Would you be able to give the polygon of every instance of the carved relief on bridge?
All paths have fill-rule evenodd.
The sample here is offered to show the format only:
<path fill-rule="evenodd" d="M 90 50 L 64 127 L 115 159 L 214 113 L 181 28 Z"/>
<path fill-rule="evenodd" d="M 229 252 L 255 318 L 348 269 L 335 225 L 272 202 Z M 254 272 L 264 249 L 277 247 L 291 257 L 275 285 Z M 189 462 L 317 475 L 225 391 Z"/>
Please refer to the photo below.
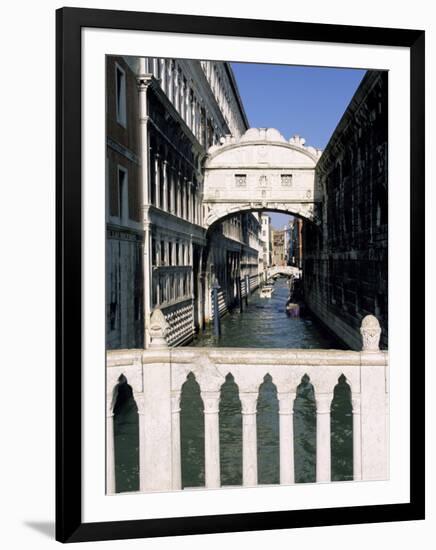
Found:
<path fill-rule="evenodd" d="M 322 200 L 321 188 L 315 180 L 315 167 L 321 152 L 311 147 L 306 147 L 303 138 L 296 136 L 287 141 L 276 129 L 261 129 L 251 128 L 238 140 L 229 137 L 220 145 L 214 146 L 209 149 L 205 167 L 203 203 L 205 210 L 205 222 L 208 227 L 221 218 L 240 211 L 249 210 L 278 210 L 299 215 L 315 222 L 319 221 L 319 204 Z"/>

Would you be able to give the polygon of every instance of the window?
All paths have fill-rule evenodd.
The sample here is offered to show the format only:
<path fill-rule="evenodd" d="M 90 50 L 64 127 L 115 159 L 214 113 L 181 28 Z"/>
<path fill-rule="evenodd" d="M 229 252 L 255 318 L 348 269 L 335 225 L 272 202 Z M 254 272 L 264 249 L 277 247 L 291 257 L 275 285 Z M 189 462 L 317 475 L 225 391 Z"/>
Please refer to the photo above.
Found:
<path fill-rule="evenodd" d="M 282 186 L 291 186 L 292 184 L 292 174 L 282 174 L 281 177 L 281 182 Z"/>
<path fill-rule="evenodd" d="M 122 166 L 118 166 L 118 196 L 119 216 L 121 224 L 126 224 L 128 220 L 129 216 L 128 203 L 128 173 L 126 169 Z"/>
<path fill-rule="evenodd" d="M 246 186 L 246 175 L 240 174 L 235 174 L 235 183 L 237 187 L 242 187 Z"/>
<path fill-rule="evenodd" d="M 116 114 L 117 122 L 126 127 L 127 123 L 126 102 L 126 78 L 125 71 L 118 65 L 116 65 L 115 70 L 116 99 Z"/>

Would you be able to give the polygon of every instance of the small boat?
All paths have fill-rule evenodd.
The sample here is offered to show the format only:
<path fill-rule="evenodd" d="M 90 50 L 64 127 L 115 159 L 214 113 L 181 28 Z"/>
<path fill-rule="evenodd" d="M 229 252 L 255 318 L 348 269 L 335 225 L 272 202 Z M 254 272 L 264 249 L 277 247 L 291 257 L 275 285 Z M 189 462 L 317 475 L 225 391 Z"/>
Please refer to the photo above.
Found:
<path fill-rule="evenodd" d="M 274 289 L 272 285 L 266 285 L 264 286 L 263 286 L 260 292 L 260 298 L 271 298 Z"/>
<path fill-rule="evenodd" d="M 299 317 L 300 315 L 300 305 L 297 303 L 288 302 L 286 306 L 286 311 L 289 316 L 294 317 Z"/>

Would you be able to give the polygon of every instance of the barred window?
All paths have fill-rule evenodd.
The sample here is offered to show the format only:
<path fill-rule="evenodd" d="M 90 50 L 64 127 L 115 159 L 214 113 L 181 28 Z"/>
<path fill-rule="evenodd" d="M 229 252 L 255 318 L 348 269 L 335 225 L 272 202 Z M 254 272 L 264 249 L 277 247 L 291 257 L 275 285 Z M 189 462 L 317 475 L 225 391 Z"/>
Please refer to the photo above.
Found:
<path fill-rule="evenodd" d="M 246 185 L 246 175 L 244 174 L 235 174 L 235 182 L 236 186 L 241 187 L 247 186 Z"/>
<path fill-rule="evenodd" d="M 282 174 L 281 177 L 281 182 L 282 186 L 291 186 L 292 184 L 292 174 Z"/>

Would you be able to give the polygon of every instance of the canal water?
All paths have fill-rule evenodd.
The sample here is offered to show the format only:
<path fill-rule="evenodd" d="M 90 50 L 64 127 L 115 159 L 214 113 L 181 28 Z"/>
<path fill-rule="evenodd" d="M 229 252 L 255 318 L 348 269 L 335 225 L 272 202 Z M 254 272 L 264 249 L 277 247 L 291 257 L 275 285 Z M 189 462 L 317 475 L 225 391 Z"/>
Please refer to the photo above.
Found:
<path fill-rule="evenodd" d="M 248 298 L 248 306 L 244 305 L 243 314 L 237 308 L 221 319 L 221 338 L 213 336 L 213 327 L 208 328 L 191 345 L 195 346 L 336 349 L 341 346 L 308 313 L 295 318 L 288 316 L 285 308 L 289 290 L 286 277 L 275 281 L 273 296 L 269 299 L 261 299 L 258 290 Z M 184 488 L 205 486 L 204 457 L 204 416 L 200 388 L 193 374 L 190 374 L 182 388 L 181 403 L 181 442 L 182 484 Z M 219 415 L 221 483 L 225 486 L 242 485 L 242 415 L 237 384 L 230 373 L 221 389 Z M 114 418 L 116 473 L 116 492 L 139 490 L 139 442 L 137 408 L 130 390 L 121 387 L 118 407 Z M 257 411 L 258 484 L 279 484 L 279 413 L 276 387 L 272 378 L 268 374 L 259 388 Z M 295 481 L 299 483 L 316 482 L 316 410 L 314 389 L 308 377 L 304 375 L 298 388 L 294 406 L 294 449 Z M 331 474 L 334 481 L 351 480 L 353 467 L 352 442 L 352 414 L 350 388 L 342 377 L 335 388 L 331 411 Z"/>
<path fill-rule="evenodd" d="M 275 280 L 274 291 L 270 299 L 260 298 L 260 290 L 256 290 L 248 299 L 248 306 L 243 301 L 243 314 L 236 308 L 221 319 L 221 338 L 213 336 L 213 326 L 209 325 L 205 332 L 198 336 L 192 345 L 196 346 L 217 347 L 249 347 L 272 348 L 305 348 L 320 349 L 337 348 L 341 345 L 333 339 L 310 315 L 303 315 L 299 317 L 292 317 L 286 314 L 286 304 L 289 293 L 288 278 L 282 277 Z"/>

